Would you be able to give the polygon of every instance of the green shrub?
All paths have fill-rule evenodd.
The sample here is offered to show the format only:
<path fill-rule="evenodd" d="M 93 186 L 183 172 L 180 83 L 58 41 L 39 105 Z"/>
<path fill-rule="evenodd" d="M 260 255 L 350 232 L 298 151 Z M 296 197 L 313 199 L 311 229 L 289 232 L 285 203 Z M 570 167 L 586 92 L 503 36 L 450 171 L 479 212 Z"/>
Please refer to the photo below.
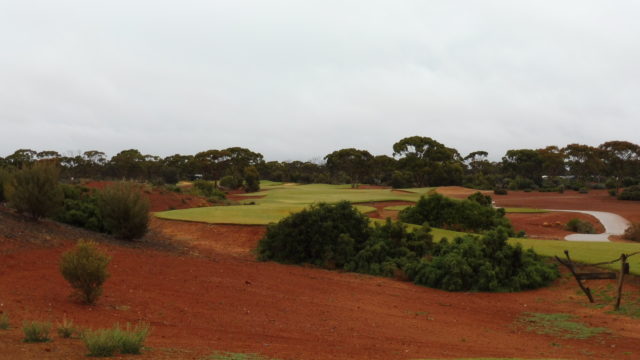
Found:
<path fill-rule="evenodd" d="M 573 232 L 581 233 L 586 234 L 592 234 L 596 232 L 593 226 L 590 222 L 582 220 L 577 218 L 572 218 L 565 226 L 565 230 Z"/>
<path fill-rule="evenodd" d="M 583 194 L 587 194 L 589 191 L 590 190 L 586 187 L 580 187 L 578 190 L 579 193 Z"/>
<path fill-rule="evenodd" d="M 494 190 L 494 195 L 507 195 L 508 193 L 507 189 L 501 188 L 497 188 L 495 189 Z"/>
<path fill-rule="evenodd" d="M 37 163 L 30 167 L 26 167 L 18 171 L 13 175 L 9 184 L 4 188 L 8 189 L 7 193 L 10 205 L 20 212 L 28 214 L 34 219 L 38 219 L 53 214 L 62 203 L 63 199 L 63 195 L 58 183 L 59 171 L 55 165 L 48 163 Z"/>
<path fill-rule="evenodd" d="M 24 338 L 23 341 L 31 343 L 40 342 L 46 342 L 50 341 L 51 322 L 44 322 L 32 321 L 30 322 L 25 322 L 23 325 Z"/>
<path fill-rule="evenodd" d="M 237 189 L 241 187 L 242 185 L 242 179 L 238 177 L 232 175 L 228 175 L 223 177 L 222 177 L 219 182 L 220 186 L 227 189 Z"/>
<path fill-rule="evenodd" d="M 8 330 L 10 326 L 10 321 L 7 313 L 1 313 L 0 316 L 0 330 Z"/>
<path fill-rule="evenodd" d="M 469 235 L 457 238 L 450 243 L 444 239 L 436 245 L 430 258 L 422 260 L 409 267 L 407 273 L 416 284 L 428 286 L 450 291 L 518 291 L 537 288 L 548 284 L 559 275 L 555 265 L 546 263 L 543 259 L 531 250 L 524 251 L 520 245 L 512 246 L 507 243 L 508 231 L 502 227 L 489 232 L 481 238 Z"/>
<path fill-rule="evenodd" d="M 96 247 L 96 243 L 81 240 L 73 249 L 63 254 L 60 266 L 60 270 L 63 276 L 79 294 L 82 300 L 88 304 L 93 304 L 102 293 L 102 285 L 109 276 L 107 267 L 111 259 Z"/>
<path fill-rule="evenodd" d="M 270 224 L 265 235 L 258 244 L 258 255 L 261 260 L 272 260 L 284 263 L 308 263 L 327 268 L 342 268 L 363 246 L 369 237 L 369 218 L 359 212 L 347 200 L 336 204 L 319 203 L 285 218 L 274 224 Z"/>
<path fill-rule="evenodd" d="M 633 241 L 640 242 L 640 223 L 636 222 L 630 225 L 625 231 L 624 236 L 625 239 Z"/>
<path fill-rule="evenodd" d="M 399 213 L 399 219 L 404 222 L 415 224 L 422 224 L 426 222 L 435 227 L 440 227 L 463 231 L 480 231 L 492 229 L 501 226 L 511 229 L 511 225 L 508 219 L 504 217 L 504 210 L 482 205 L 476 201 L 466 200 L 453 200 L 437 193 L 433 193 L 425 197 L 421 197 L 415 206 L 411 206 L 404 209 Z"/>
<path fill-rule="evenodd" d="M 407 171 L 394 171 L 392 175 L 391 182 L 391 186 L 396 189 L 403 188 L 409 188 L 413 186 L 413 177 L 411 172 Z"/>
<path fill-rule="evenodd" d="M 260 183 L 259 174 L 256 168 L 252 166 L 244 168 L 244 187 L 246 192 L 256 192 L 260 190 Z"/>
<path fill-rule="evenodd" d="M 69 338 L 76 332 L 76 328 L 75 328 L 72 320 L 68 320 L 65 316 L 61 322 L 57 324 L 57 329 L 56 329 L 59 336 L 63 338 Z"/>
<path fill-rule="evenodd" d="M 121 182 L 107 187 L 98 193 L 98 205 L 104 224 L 105 229 L 110 233 L 119 238 L 130 240 L 142 237 L 148 231 L 149 213 L 149 202 L 137 185 L 133 183 Z"/>
<path fill-rule="evenodd" d="M 618 197 L 618 199 L 623 200 L 631 200 L 640 201 L 640 185 L 636 185 L 625 188 Z"/>
<path fill-rule="evenodd" d="M 473 201 L 474 201 L 478 203 L 483 206 L 491 207 L 492 205 L 492 200 L 491 196 L 487 195 L 485 195 L 479 192 L 475 192 L 466 199 Z"/>
<path fill-rule="evenodd" d="M 616 189 L 609 189 L 608 192 L 609 195 L 613 197 L 616 197 L 617 195 L 617 193 Z"/>
<path fill-rule="evenodd" d="M 91 190 L 85 187 L 74 185 L 62 185 L 61 188 L 63 191 L 64 197 L 63 206 L 59 209 L 54 217 L 56 221 L 98 232 L 106 232 L 98 204 L 98 198 L 94 190 Z"/>
<path fill-rule="evenodd" d="M 112 329 L 102 329 L 85 331 L 82 335 L 82 339 L 89 352 L 88 356 L 103 357 L 110 357 L 117 353 L 126 354 L 140 354 L 145 340 L 149 333 L 150 328 L 148 324 L 142 323 L 133 327 L 127 322 L 125 329 L 121 329 L 117 323 Z"/>
<path fill-rule="evenodd" d="M 5 188 L 9 185 L 11 178 L 11 174 L 8 169 L 2 168 L 0 166 L 0 203 L 4 202 L 7 198 L 5 195 Z"/>

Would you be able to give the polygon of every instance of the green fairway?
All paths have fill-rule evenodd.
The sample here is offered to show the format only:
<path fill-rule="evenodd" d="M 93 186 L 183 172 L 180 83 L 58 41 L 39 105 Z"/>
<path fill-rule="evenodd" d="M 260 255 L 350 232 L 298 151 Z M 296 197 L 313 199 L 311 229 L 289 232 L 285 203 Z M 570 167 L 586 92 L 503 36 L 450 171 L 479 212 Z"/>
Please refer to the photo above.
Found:
<path fill-rule="evenodd" d="M 159 212 L 154 215 L 165 219 L 226 224 L 251 224 L 262 225 L 278 221 L 293 212 L 299 211 L 313 203 L 322 202 L 334 203 L 343 200 L 347 200 L 353 203 L 400 200 L 417 201 L 422 194 L 433 188 L 424 188 L 414 193 L 398 192 L 387 189 L 353 189 L 348 185 L 336 185 L 318 184 L 302 185 L 262 181 L 261 186 L 262 191 L 244 195 L 245 196 L 265 196 L 259 199 L 246 199 L 256 204 L 250 205 L 216 206 Z M 372 207 L 358 206 L 359 210 L 365 213 L 376 210 Z"/>

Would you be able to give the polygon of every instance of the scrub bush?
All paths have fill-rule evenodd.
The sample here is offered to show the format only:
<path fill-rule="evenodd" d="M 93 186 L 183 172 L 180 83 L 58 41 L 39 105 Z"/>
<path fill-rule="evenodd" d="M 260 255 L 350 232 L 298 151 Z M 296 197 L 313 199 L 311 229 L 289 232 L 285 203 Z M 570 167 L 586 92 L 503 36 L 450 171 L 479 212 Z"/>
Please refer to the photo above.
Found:
<path fill-rule="evenodd" d="M 41 342 L 46 342 L 50 341 L 51 322 L 44 322 L 32 321 L 30 322 L 26 322 L 23 324 L 24 342 L 32 343 Z"/>
<path fill-rule="evenodd" d="M 88 356 L 103 357 L 110 357 L 117 353 L 126 354 L 140 354 L 145 340 L 149 333 L 149 325 L 144 323 L 139 324 L 134 327 L 127 323 L 125 329 L 121 329 L 117 323 L 112 329 L 105 329 L 91 330 L 87 331 L 82 334 L 82 339 L 89 352 Z"/>
<path fill-rule="evenodd" d="M 483 206 L 490 207 L 492 206 L 492 200 L 491 196 L 482 194 L 483 193 L 477 192 L 468 197 L 467 199 L 478 203 Z"/>
<path fill-rule="evenodd" d="M 117 237 L 127 240 L 131 240 L 142 237 L 148 231 L 149 213 L 149 202 L 137 185 L 133 183 L 121 182 L 107 187 L 98 193 L 98 207 L 104 223 L 104 227 L 108 233 L 112 234 Z"/>
<path fill-rule="evenodd" d="M 501 188 L 497 188 L 495 189 L 494 190 L 494 195 L 507 195 L 508 193 L 507 189 Z"/>
<path fill-rule="evenodd" d="M 621 200 L 631 200 L 640 201 L 640 185 L 635 185 L 626 188 L 619 194 L 618 199 Z"/>
<path fill-rule="evenodd" d="M 64 196 L 63 206 L 59 210 L 54 217 L 54 220 L 75 226 L 98 232 L 106 232 L 98 206 L 98 198 L 95 191 L 84 187 L 73 185 L 61 185 Z"/>
<path fill-rule="evenodd" d="M 497 228 L 495 227 L 502 226 L 508 229 L 512 233 L 511 225 L 508 219 L 504 217 L 504 210 L 482 205 L 476 201 L 466 200 L 455 200 L 448 198 L 436 193 L 432 193 L 426 197 L 422 196 L 415 206 L 411 206 L 404 209 L 399 213 L 399 219 L 404 222 L 415 224 L 422 224 L 427 221 L 431 226 L 447 228 L 462 231 L 482 231 Z"/>
<path fill-rule="evenodd" d="M 594 234 L 595 230 L 593 226 L 590 222 L 582 220 L 577 218 L 572 218 L 565 226 L 565 230 L 573 232 L 581 233 L 586 234 Z"/>
<path fill-rule="evenodd" d="M 637 223 L 633 223 L 625 230 L 624 237 L 625 239 L 633 241 L 640 242 L 640 223 L 635 222 Z"/>
<path fill-rule="evenodd" d="M 220 186 L 224 188 L 233 190 L 237 189 L 241 187 L 243 182 L 242 179 L 232 175 L 228 175 L 223 177 L 222 177 L 219 182 Z"/>
<path fill-rule="evenodd" d="M 62 203 L 63 199 L 63 195 L 58 183 L 59 173 L 58 169 L 54 164 L 46 163 L 37 163 L 30 167 L 26 167 L 16 172 L 12 177 L 10 182 L 5 187 L 10 205 L 15 208 L 18 212 L 30 215 L 33 219 L 37 219 L 48 216 L 54 213 Z"/>
<path fill-rule="evenodd" d="M 63 254 L 60 266 L 60 270 L 63 276 L 78 293 L 83 301 L 88 304 L 93 304 L 102 293 L 102 285 L 109 276 L 107 267 L 111 259 L 96 247 L 95 243 L 81 240 L 73 249 Z"/>
<path fill-rule="evenodd" d="M 260 190 L 260 183 L 259 174 L 256 168 L 252 166 L 244 168 L 244 187 L 246 192 L 256 192 Z"/>

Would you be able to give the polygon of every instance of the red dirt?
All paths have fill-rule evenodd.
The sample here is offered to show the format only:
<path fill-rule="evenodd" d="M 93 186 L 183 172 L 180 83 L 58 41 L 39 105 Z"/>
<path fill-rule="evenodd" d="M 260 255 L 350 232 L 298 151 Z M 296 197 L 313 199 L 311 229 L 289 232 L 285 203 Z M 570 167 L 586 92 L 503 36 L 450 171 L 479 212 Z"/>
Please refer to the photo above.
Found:
<path fill-rule="evenodd" d="M 564 230 L 564 227 L 569 220 L 576 218 L 590 222 L 594 227 L 597 233 L 604 233 L 604 228 L 600 222 L 594 217 L 590 215 L 579 213 L 555 212 L 547 213 L 513 213 L 505 215 L 511 222 L 515 231 L 525 230 L 527 237 L 549 239 L 564 239 L 566 235 L 575 234 L 569 231 Z"/>
<path fill-rule="evenodd" d="M 566 191 L 562 194 L 558 193 L 522 192 L 524 191 L 509 191 L 508 195 L 491 195 L 498 206 L 509 207 L 526 207 L 546 209 L 579 210 L 605 211 L 617 214 L 625 218 L 630 221 L 640 222 L 640 201 L 623 201 L 609 195 L 606 190 L 591 190 L 588 194 L 583 194 L 573 191 Z"/>
<path fill-rule="evenodd" d="M 585 298 L 577 295 L 575 284 L 565 279 L 546 289 L 509 294 L 473 293 L 449 293 L 391 279 L 254 261 L 252 252 L 265 227 L 221 226 L 153 220 L 153 233 L 143 243 L 133 247 L 101 236 L 48 221 L 31 224 L 0 208 L 0 309 L 8 313 L 15 328 L 0 332 L 0 357 L 11 359 L 84 359 L 86 351 L 79 340 L 54 338 L 53 342 L 42 344 L 24 344 L 18 327 L 25 319 L 60 321 L 64 315 L 82 327 L 106 327 L 116 323 L 144 321 L 151 323 L 152 332 L 147 342 L 151 349 L 135 359 L 200 359 L 216 350 L 255 353 L 282 359 L 388 359 L 478 357 L 556 357 L 578 359 L 620 359 L 639 352 L 640 323 L 632 319 L 606 314 L 606 309 L 587 308 Z M 69 298 L 70 289 L 57 270 L 60 254 L 80 238 L 96 238 L 112 258 L 111 277 L 105 285 L 104 294 L 95 306 L 81 305 Z M 606 327 L 613 332 L 588 341 L 535 334 L 518 325 L 516 319 L 525 312 L 572 313 L 589 325 Z M 172 253 L 151 248 L 155 237 L 174 237 L 201 256 Z M 630 284 L 625 290 L 638 292 L 638 285 Z"/>

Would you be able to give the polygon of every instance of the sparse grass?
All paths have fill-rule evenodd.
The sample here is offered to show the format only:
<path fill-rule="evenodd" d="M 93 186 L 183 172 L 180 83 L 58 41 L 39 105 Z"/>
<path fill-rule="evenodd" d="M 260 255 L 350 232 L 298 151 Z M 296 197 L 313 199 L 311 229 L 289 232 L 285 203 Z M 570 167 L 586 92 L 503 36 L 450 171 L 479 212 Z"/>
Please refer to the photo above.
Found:
<path fill-rule="evenodd" d="M 253 354 L 225 352 L 216 352 L 209 356 L 201 360 L 278 360 L 276 359 L 269 358 L 258 354 Z"/>
<path fill-rule="evenodd" d="M 514 208 L 506 207 L 508 208 L 504 208 L 506 213 L 546 213 L 550 212 L 548 210 L 533 208 Z"/>
<path fill-rule="evenodd" d="M 64 338 L 68 338 L 72 337 L 75 332 L 76 334 L 76 328 L 75 328 L 72 320 L 68 320 L 64 315 L 62 322 L 57 323 L 57 332 L 60 337 Z"/>
<path fill-rule="evenodd" d="M 148 324 L 139 324 L 133 327 L 128 323 L 123 331 L 117 323 L 112 329 L 102 329 L 85 331 L 82 335 L 82 339 L 89 351 L 88 356 L 101 357 L 108 357 L 112 356 L 116 353 L 127 354 L 140 354 L 145 340 L 149 333 L 150 329 Z"/>
<path fill-rule="evenodd" d="M 574 315 L 561 313 L 526 313 L 518 321 L 525 325 L 527 330 L 540 334 L 551 335 L 571 339 L 587 339 L 593 336 L 603 333 L 607 333 L 610 331 L 605 328 L 590 327 L 575 320 L 576 318 Z"/>
<path fill-rule="evenodd" d="M 0 314 L 0 330 L 8 330 L 10 326 L 10 322 L 9 317 L 7 313 L 4 313 Z"/>
<path fill-rule="evenodd" d="M 50 331 L 52 326 L 50 322 L 30 321 L 32 322 L 25 322 L 23 325 L 24 338 L 23 341 L 29 343 L 47 342 L 51 340 L 50 337 Z"/>

